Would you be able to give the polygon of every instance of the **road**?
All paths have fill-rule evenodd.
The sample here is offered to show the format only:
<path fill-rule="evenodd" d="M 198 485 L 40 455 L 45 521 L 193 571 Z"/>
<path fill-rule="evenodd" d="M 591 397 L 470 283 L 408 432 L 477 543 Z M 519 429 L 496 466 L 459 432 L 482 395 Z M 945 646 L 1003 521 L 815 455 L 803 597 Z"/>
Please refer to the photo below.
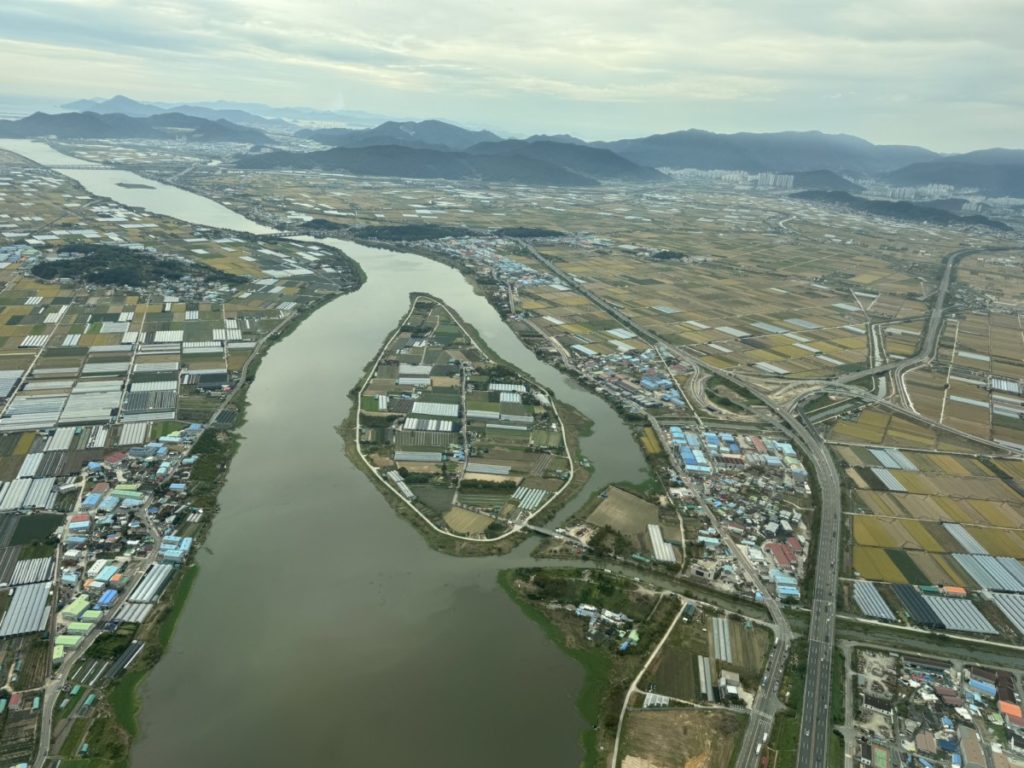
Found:
<path fill-rule="evenodd" d="M 680 607 L 665 633 L 650 654 L 641 669 L 631 683 L 624 697 L 623 703 L 618 722 L 610 766 L 618 766 L 618 756 L 623 726 L 630 699 L 639 690 L 638 686 L 651 663 L 657 656 L 675 627 L 683 613 L 687 603 L 682 599 Z"/>
<path fill-rule="evenodd" d="M 94 641 L 101 634 L 95 627 L 71 654 L 66 656 L 59 669 L 44 686 L 44 692 L 37 753 L 33 764 L 34 768 L 43 768 L 49 758 L 53 727 L 53 716 L 60 694 L 76 664 L 80 661 Z M 143 574 L 156 560 L 159 554 L 159 544 L 160 538 L 148 515 L 143 514 L 140 518 L 145 524 L 153 540 L 152 548 L 145 558 L 135 565 L 134 575 Z M 109 610 L 109 615 L 113 617 L 132 591 L 128 589 L 120 594 Z M 80 511 L 77 503 L 75 512 Z M 79 503 L 82 497 L 80 492 Z"/>
<path fill-rule="evenodd" d="M 798 445 L 813 471 L 819 490 L 819 532 L 811 622 L 808 640 L 812 655 L 807 660 L 808 672 L 804 694 L 798 761 L 800 768 L 826 765 L 831 718 L 829 711 L 832 656 L 832 618 L 835 608 L 837 580 L 836 564 L 839 553 L 839 530 L 841 522 L 841 500 L 839 472 L 824 441 L 811 424 L 805 423 L 801 414 L 779 406 L 763 393 L 750 387 L 738 374 L 713 367 L 684 349 L 674 347 L 666 341 L 638 324 L 616 307 L 593 293 L 527 243 L 519 241 L 530 254 L 573 289 L 588 298 L 642 338 L 669 351 L 675 357 L 688 363 L 696 370 L 716 375 L 746 392 L 759 401 Z M 762 702 L 760 711 L 752 714 L 741 749 L 742 754 L 751 754 L 763 731 L 770 730 L 775 714 Z M 773 648 L 767 667 L 780 676 L 789 645 L 781 641 Z M 947 262 L 943 285 L 948 288 L 948 278 L 954 262 L 951 257 Z M 935 300 L 941 312 L 944 295 Z M 760 692 L 762 699 L 768 695 Z"/>

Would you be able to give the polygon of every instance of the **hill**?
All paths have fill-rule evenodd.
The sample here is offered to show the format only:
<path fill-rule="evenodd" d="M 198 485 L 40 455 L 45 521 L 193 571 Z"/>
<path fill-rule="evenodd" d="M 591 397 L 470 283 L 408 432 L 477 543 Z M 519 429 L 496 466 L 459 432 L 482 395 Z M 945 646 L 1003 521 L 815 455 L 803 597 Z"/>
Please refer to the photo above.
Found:
<path fill-rule="evenodd" d="M 80 243 L 65 245 L 59 251 L 65 258 L 39 262 L 32 267 L 31 271 L 34 276 L 47 280 L 67 278 L 94 285 L 124 285 L 136 287 L 188 278 L 211 283 L 246 283 L 246 278 L 228 274 L 207 265 L 175 258 L 163 257 L 119 246 L 103 244 Z"/>
<path fill-rule="evenodd" d="M 427 149 L 444 149 L 461 151 L 481 142 L 499 141 L 500 137 L 489 131 L 474 131 L 437 120 L 416 121 L 405 122 L 387 121 L 373 128 L 363 129 L 333 128 L 304 130 L 297 132 L 296 136 L 312 139 L 330 146 L 351 148 L 390 145 Z"/>
<path fill-rule="evenodd" d="M 893 170 L 909 163 L 929 160 L 939 155 L 919 147 L 875 145 L 860 138 L 841 134 L 833 135 L 815 131 L 801 132 L 720 134 L 698 130 L 686 130 L 640 138 L 606 142 L 595 142 L 590 145 L 607 148 L 638 164 L 654 167 L 737 170 L 752 172 L 771 171 L 789 173 L 824 169 L 855 174 L 871 174 Z"/>
<path fill-rule="evenodd" d="M 133 117 L 120 114 L 100 114 L 92 112 L 77 112 L 54 114 L 38 112 L 17 120 L 0 120 L 0 137 L 13 138 L 28 138 L 50 136 L 61 138 L 133 138 L 154 139 L 185 138 L 191 140 L 217 142 L 257 143 L 269 141 L 267 135 L 257 129 L 236 125 L 225 120 L 210 120 L 174 113 L 163 113 L 147 117 Z"/>
<path fill-rule="evenodd" d="M 948 157 L 935 160 L 907 165 L 886 175 L 885 180 L 892 184 L 903 186 L 919 186 L 933 184 L 946 185 L 963 190 L 975 190 L 983 194 L 996 197 L 1024 197 L 1024 150 L 988 149 Z"/>
<path fill-rule="evenodd" d="M 894 201 L 870 199 L 856 196 L 843 191 L 807 191 L 795 193 L 791 197 L 806 200 L 833 204 L 855 211 L 915 222 L 945 225 L 976 225 L 1004 231 L 1011 229 L 1005 224 L 981 215 L 961 216 L 939 208 L 919 205 L 905 201 Z"/>
<path fill-rule="evenodd" d="M 240 157 L 236 162 L 239 167 L 253 169 L 293 168 L 344 171 L 357 175 L 414 178 L 438 178 L 456 180 L 473 180 L 547 186 L 595 186 L 597 181 L 549 162 L 516 154 L 500 155 L 478 155 L 441 150 L 384 145 L 355 148 L 337 148 L 307 153 L 280 151 Z"/>
<path fill-rule="evenodd" d="M 863 187 L 829 170 L 818 170 L 814 171 L 803 171 L 794 173 L 794 189 L 857 192 L 863 191 Z"/>
<path fill-rule="evenodd" d="M 467 151 L 476 155 L 499 155 L 525 157 L 553 164 L 578 174 L 600 180 L 644 181 L 663 180 L 667 177 L 652 168 L 638 165 L 608 150 L 589 146 L 552 141 L 529 141 L 507 140 L 496 142 L 485 142 L 472 147 Z"/>

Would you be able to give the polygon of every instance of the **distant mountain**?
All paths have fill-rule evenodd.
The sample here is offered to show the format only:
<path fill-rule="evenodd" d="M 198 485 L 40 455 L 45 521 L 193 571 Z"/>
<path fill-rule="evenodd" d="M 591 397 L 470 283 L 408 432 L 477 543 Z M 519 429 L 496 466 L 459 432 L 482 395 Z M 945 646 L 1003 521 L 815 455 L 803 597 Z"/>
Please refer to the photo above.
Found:
<path fill-rule="evenodd" d="M 806 191 L 795 193 L 791 197 L 805 200 L 835 204 L 850 210 L 909 221 L 943 225 L 957 224 L 982 226 L 1005 231 L 1010 229 L 1006 224 L 981 215 L 959 216 L 946 210 L 935 207 L 929 207 L 905 201 L 892 201 L 863 198 L 840 191 Z"/>
<path fill-rule="evenodd" d="M 18 120 L 0 120 L 0 137 L 15 138 L 27 138 L 49 136 L 60 138 L 121 139 L 126 138 L 160 139 L 177 138 L 213 142 L 259 143 L 268 141 L 268 137 L 257 129 L 239 126 L 224 120 L 210 120 L 174 113 L 163 113 L 147 117 L 132 117 L 121 114 L 99 114 L 92 112 L 78 112 L 51 114 L 38 112 Z"/>
<path fill-rule="evenodd" d="M 863 191 L 863 187 L 829 170 L 818 170 L 814 171 L 803 171 L 794 173 L 794 188 L 806 190 L 834 191 L 858 192 Z"/>
<path fill-rule="evenodd" d="M 888 174 L 883 178 L 891 184 L 902 186 L 947 185 L 964 191 L 975 190 L 985 195 L 997 197 L 1024 197 L 1024 150 L 988 149 L 908 165 Z"/>
<path fill-rule="evenodd" d="M 292 133 L 296 130 L 296 126 L 284 120 L 273 118 L 266 118 L 240 109 L 217 109 L 204 106 L 181 104 L 168 108 L 164 106 L 140 102 L 119 94 L 107 100 L 97 99 L 84 99 L 62 105 L 63 108 L 75 111 L 89 111 L 101 114 L 120 114 L 136 117 L 148 117 L 160 114 L 175 113 L 212 120 L 226 120 L 235 124 L 267 130 Z"/>
<path fill-rule="evenodd" d="M 638 165 L 608 150 L 585 145 L 539 140 L 533 141 L 508 140 L 495 142 L 486 142 L 475 145 L 468 150 L 473 155 L 501 155 L 526 157 L 556 165 L 578 174 L 600 180 L 644 181 L 665 180 L 665 176 L 655 169 Z"/>
<path fill-rule="evenodd" d="M 426 149 L 445 149 L 461 151 L 481 142 L 499 141 L 500 137 L 489 131 L 474 131 L 437 120 L 428 120 L 416 122 L 405 122 L 387 121 L 373 128 L 357 130 L 342 128 L 312 129 L 299 131 L 296 136 L 312 139 L 331 146 L 344 147 L 362 147 L 392 145 Z"/>
<path fill-rule="evenodd" d="M 854 136 L 825 134 L 817 131 L 802 132 L 718 134 L 699 130 L 686 130 L 677 132 L 609 142 L 595 142 L 590 145 L 607 148 L 638 164 L 654 167 L 737 170 L 752 172 L 771 171 L 782 172 L 811 171 L 824 169 L 855 174 L 872 174 L 893 170 L 907 164 L 937 158 L 937 154 L 923 148 L 876 145 Z"/>
<path fill-rule="evenodd" d="M 357 110 L 327 110 L 304 107 L 275 107 L 260 103 L 227 101 L 220 100 L 204 102 L 193 102 L 193 106 L 197 106 L 229 110 L 234 109 L 243 110 L 262 117 L 283 119 L 293 121 L 324 123 L 335 125 L 340 124 L 350 128 L 366 128 L 373 127 L 391 118 L 383 115 Z"/>
<path fill-rule="evenodd" d="M 547 141 L 571 144 L 587 144 L 587 142 L 569 134 L 555 134 L 551 135 L 543 134 L 533 134 L 524 140 L 530 142 Z"/>
<path fill-rule="evenodd" d="M 122 95 L 117 95 L 108 99 L 83 99 L 61 105 L 61 108 L 76 112 L 93 112 L 99 114 L 109 114 L 113 113 L 136 117 L 148 117 L 166 110 L 154 105 L 140 102 Z"/>
<path fill-rule="evenodd" d="M 288 168 L 344 171 L 357 175 L 414 178 L 437 178 L 457 180 L 474 180 L 546 186 L 593 186 L 599 184 L 595 180 L 549 162 L 516 154 L 481 155 L 443 150 L 413 148 L 394 145 L 363 147 L 340 147 L 309 153 L 281 151 L 240 157 L 236 164 L 241 168 L 260 169 Z"/>

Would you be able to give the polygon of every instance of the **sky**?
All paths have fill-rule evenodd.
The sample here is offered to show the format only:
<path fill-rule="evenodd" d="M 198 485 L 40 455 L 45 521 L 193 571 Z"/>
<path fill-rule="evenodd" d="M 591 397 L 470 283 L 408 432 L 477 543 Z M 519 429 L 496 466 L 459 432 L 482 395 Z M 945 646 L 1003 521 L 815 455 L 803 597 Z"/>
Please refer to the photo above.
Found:
<path fill-rule="evenodd" d="M 437 118 L 512 135 L 569 132 L 587 139 L 614 139 L 696 127 L 721 132 L 813 129 L 854 134 L 878 143 L 918 144 L 949 153 L 991 146 L 1024 147 L 1024 0 L 514 0 L 3 0 L 0 7 L 0 90 L 6 97 L 61 101 L 122 93 L 135 99 L 178 102 L 225 99 L 283 106 L 356 109 L 401 118 Z"/>

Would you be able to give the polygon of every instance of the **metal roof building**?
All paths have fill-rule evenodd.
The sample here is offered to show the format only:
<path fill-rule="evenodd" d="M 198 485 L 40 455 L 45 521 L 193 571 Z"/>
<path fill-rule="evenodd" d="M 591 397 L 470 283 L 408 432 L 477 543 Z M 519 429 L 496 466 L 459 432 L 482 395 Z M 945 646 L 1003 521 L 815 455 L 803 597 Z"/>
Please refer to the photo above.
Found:
<path fill-rule="evenodd" d="M 8 637 L 44 631 L 49 616 L 47 604 L 49 596 L 50 584 L 45 582 L 16 587 L 9 607 L 0 623 L 0 637 Z"/>
<path fill-rule="evenodd" d="M 1020 632 L 1024 633 L 1024 595 L 1017 594 L 997 593 L 992 593 L 992 599 L 1000 610 L 1007 618 Z"/>
<path fill-rule="evenodd" d="M 452 403 L 446 403 L 426 402 L 419 400 L 412 405 L 412 414 L 454 419 L 458 417 L 459 408 L 458 404 Z"/>
<path fill-rule="evenodd" d="M 505 476 L 511 472 L 511 465 L 488 464 L 476 462 L 469 462 L 466 467 L 466 471 L 472 473 L 487 474 Z"/>
<path fill-rule="evenodd" d="M 530 511 L 534 510 L 542 504 L 546 498 L 550 495 L 548 491 L 541 489 L 532 489 L 521 486 L 513 493 L 512 498 L 518 501 L 519 508 L 525 510 Z"/>
<path fill-rule="evenodd" d="M 53 557 L 44 557 L 19 561 L 16 565 L 10 581 L 11 586 L 16 586 L 51 581 L 53 573 Z"/>
<path fill-rule="evenodd" d="M 661 562 L 676 563 L 676 559 L 672 547 L 663 540 L 662 533 L 660 526 L 656 524 L 649 524 L 647 527 L 655 559 Z"/>
<path fill-rule="evenodd" d="M 174 566 L 170 564 L 158 563 L 150 567 L 146 574 L 129 596 L 128 601 L 134 603 L 151 603 L 156 601 L 173 572 Z"/>
<path fill-rule="evenodd" d="M 153 609 L 154 605 L 150 603 L 135 603 L 125 602 L 114 616 L 115 620 L 132 623 L 143 623 Z"/>
<path fill-rule="evenodd" d="M 438 452 L 410 451 L 395 451 L 394 458 L 396 462 L 420 462 L 437 463 L 443 460 L 442 453 Z"/>
<path fill-rule="evenodd" d="M 890 621 L 895 621 L 895 616 L 883 599 L 874 584 L 868 581 L 858 580 L 853 582 L 853 597 L 858 607 L 865 616 Z"/>

